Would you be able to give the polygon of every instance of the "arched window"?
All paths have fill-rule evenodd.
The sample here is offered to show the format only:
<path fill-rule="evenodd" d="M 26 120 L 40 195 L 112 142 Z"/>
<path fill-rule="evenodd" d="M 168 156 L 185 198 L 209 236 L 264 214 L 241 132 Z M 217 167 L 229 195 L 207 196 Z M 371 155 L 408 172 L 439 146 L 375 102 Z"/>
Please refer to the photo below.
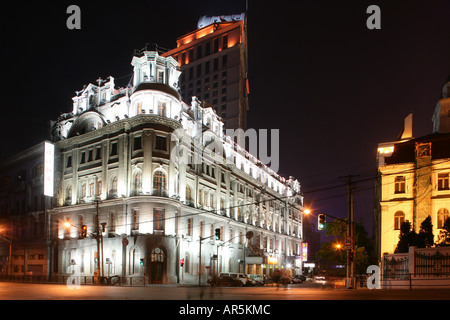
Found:
<path fill-rule="evenodd" d="M 401 226 L 401 225 L 405 220 L 405 214 L 401 211 L 397 211 L 394 215 L 394 230 L 400 230 Z"/>
<path fill-rule="evenodd" d="M 192 201 L 192 191 L 190 186 L 188 185 L 186 185 L 186 201 Z"/>
<path fill-rule="evenodd" d="M 139 269 L 140 261 L 139 256 L 140 258 L 139 249 L 138 250 L 137 248 L 133 250 L 133 256 L 131 260 L 132 262 L 130 273 L 139 273 Z"/>
<path fill-rule="evenodd" d="M 160 262 L 160 263 L 164 262 L 164 254 L 162 250 L 158 247 L 157 247 L 153 249 L 151 255 L 151 262 Z"/>
<path fill-rule="evenodd" d="M 134 186 L 135 190 L 139 190 L 142 189 L 142 173 L 143 172 L 139 171 L 135 174 L 134 182 Z"/>
<path fill-rule="evenodd" d="M 69 185 L 66 190 L 66 198 L 67 200 L 71 200 L 72 198 L 72 187 L 73 186 Z"/>
<path fill-rule="evenodd" d="M 117 192 L 118 178 L 116 177 L 114 177 L 112 181 L 111 190 L 113 192 Z"/>
<path fill-rule="evenodd" d="M 442 208 L 438 210 L 437 217 L 437 227 L 438 229 L 442 229 L 444 226 L 445 222 L 449 217 L 449 210 L 445 208 Z"/>
<path fill-rule="evenodd" d="M 166 188 L 165 175 L 162 171 L 158 170 L 154 172 L 153 181 L 154 195 L 162 196 Z"/>

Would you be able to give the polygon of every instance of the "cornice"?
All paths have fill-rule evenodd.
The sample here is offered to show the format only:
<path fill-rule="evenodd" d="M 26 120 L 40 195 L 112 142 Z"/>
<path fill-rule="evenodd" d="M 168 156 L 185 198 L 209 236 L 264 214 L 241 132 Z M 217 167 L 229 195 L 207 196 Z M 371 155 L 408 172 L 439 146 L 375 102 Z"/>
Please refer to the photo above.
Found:
<path fill-rule="evenodd" d="M 55 145 L 59 148 L 67 148 L 71 146 L 81 144 L 104 137 L 105 136 L 118 135 L 124 132 L 134 131 L 136 127 L 148 125 L 154 126 L 157 125 L 163 125 L 173 129 L 177 129 L 182 128 L 182 124 L 176 120 L 158 115 L 149 114 L 147 115 L 140 115 L 130 118 L 117 121 L 107 125 L 99 129 L 77 136 L 59 141 Z"/>

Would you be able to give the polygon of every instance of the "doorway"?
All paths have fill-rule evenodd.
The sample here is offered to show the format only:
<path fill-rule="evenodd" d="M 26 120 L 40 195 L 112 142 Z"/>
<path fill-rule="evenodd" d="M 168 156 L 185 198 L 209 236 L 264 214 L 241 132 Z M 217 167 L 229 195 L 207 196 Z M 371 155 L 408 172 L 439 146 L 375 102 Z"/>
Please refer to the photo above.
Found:
<path fill-rule="evenodd" d="M 157 247 L 152 250 L 151 254 L 150 265 L 150 280 L 152 284 L 162 284 L 163 282 L 164 270 L 165 256 L 164 252 L 161 248 Z"/>

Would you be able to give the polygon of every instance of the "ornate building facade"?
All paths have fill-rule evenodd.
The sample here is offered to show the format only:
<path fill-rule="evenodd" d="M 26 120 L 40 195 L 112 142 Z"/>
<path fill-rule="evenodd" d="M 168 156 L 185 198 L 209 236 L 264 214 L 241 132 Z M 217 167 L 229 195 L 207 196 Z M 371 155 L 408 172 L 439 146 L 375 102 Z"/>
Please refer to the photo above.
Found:
<path fill-rule="evenodd" d="M 433 123 L 433 133 L 419 138 L 414 138 L 412 134 L 412 114 L 405 119 L 404 128 L 397 141 L 380 143 L 378 147 L 378 175 L 376 193 L 378 204 L 375 211 L 375 221 L 378 257 L 381 258 L 384 253 L 393 253 L 399 240 L 400 226 L 406 219 L 410 222 L 415 232 L 419 232 L 421 223 L 430 215 L 433 226 L 433 233 L 436 241 L 440 230 L 444 225 L 445 220 L 450 216 L 450 120 L 450 77 L 443 87 L 441 99 L 437 103 L 432 119 Z"/>
<path fill-rule="evenodd" d="M 193 96 L 190 106 L 182 101 L 178 86 L 178 62 L 170 56 L 164 57 L 153 51 L 141 51 L 132 58 L 134 70 L 133 85 L 125 88 L 116 88 L 112 76 L 97 85 L 89 84 L 73 98 L 72 112 L 62 115 L 54 124 L 54 142 L 57 155 L 55 173 L 55 194 L 52 208 L 49 212 L 51 223 L 50 273 L 65 274 L 75 264 L 82 275 L 144 277 L 150 283 L 180 283 L 205 284 L 209 276 L 222 272 L 244 272 L 270 275 L 277 268 L 290 268 L 293 274 L 301 272 L 300 253 L 303 234 L 302 230 L 303 202 L 299 182 L 293 178 L 283 178 L 235 142 L 235 137 L 225 136 L 223 122 L 213 109 Z"/>

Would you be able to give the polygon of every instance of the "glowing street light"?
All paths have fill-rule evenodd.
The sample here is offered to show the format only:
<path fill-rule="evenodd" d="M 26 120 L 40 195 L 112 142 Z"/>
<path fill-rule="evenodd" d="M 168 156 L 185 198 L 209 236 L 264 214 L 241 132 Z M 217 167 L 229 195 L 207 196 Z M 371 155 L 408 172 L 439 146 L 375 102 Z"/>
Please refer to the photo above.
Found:
<path fill-rule="evenodd" d="M 64 227 L 68 228 L 72 227 L 71 226 L 70 222 L 66 221 L 65 223 L 64 221 Z"/>

